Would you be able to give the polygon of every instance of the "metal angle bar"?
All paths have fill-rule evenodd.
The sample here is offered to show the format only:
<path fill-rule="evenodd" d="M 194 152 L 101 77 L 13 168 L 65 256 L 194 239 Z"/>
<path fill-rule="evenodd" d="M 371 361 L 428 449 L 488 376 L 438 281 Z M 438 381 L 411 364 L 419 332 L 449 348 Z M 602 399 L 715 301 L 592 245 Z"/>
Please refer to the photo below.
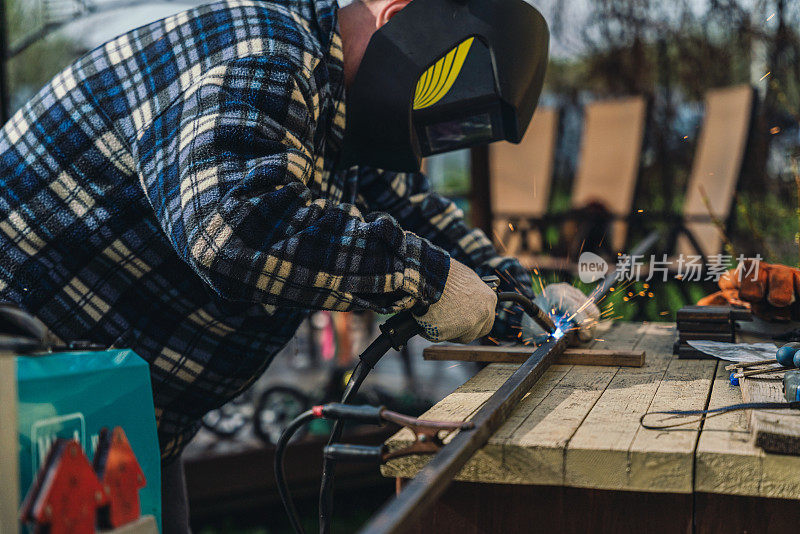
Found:
<path fill-rule="evenodd" d="M 460 432 L 425 466 L 403 490 L 388 503 L 360 530 L 360 534 L 398 534 L 410 529 L 435 502 L 447 488 L 455 476 L 476 451 L 486 444 L 492 435 L 499 429 L 519 403 L 552 363 L 567 347 L 572 335 L 568 334 L 558 338 L 552 336 L 543 344 L 534 350 L 531 355 L 482 406 L 472 419 L 475 430 Z M 589 296 L 595 303 L 606 295 L 617 280 L 616 270 L 612 270 L 598 284 Z M 661 235 L 655 230 L 636 245 L 629 255 L 630 258 L 648 253 Z"/>
<path fill-rule="evenodd" d="M 441 495 L 461 468 L 489 439 L 507 419 L 512 411 L 558 355 L 567 348 L 569 335 L 557 339 L 551 337 L 532 354 L 488 400 L 472 419 L 476 429 L 469 431 L 463 431 L 456 435 L 414 478 L 397 496 L 380 510 L 360 532 L 364 534 L 399 533 L 413 525 Z"/>

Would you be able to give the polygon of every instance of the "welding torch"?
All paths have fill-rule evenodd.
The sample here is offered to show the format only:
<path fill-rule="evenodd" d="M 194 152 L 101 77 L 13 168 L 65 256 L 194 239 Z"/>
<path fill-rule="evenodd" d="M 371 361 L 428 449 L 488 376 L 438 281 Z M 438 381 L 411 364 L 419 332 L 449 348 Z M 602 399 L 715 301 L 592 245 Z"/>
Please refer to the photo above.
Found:
<path fill-rule="evenodd" d="M 414 314 L 423 316 L 424 310 L 416 309 L 412 311 L 406 311 L 393 316 L 380 326 L 381 334 L 359 357 L 359 361 L 348 382 L 341 403 L 350 403 L 368 374 L 381 358 L 392 348 L 399 350 L 412 338 L 422 333 L 422 329 L 414 318 Z M 333 503 L 332 489 L 336 459 L 334 455 L 326 455 L 324 459 L 319 499 L 319 521 L 321 534 L 329 534 Z M 550 335 L 558 336 L 558 330 L 552 318 L 530 299 L 516 292 L 498 292 L 498 303 L 517 303 Z M 343 427 L 342 422 L 337 420 L 334 424 L 328 443 L 329 448 L 341 439 Z M 496 292 L 499 286 L 499 276 L 488 276 L 481 279 Z M 290 501 L 283 501 L 288 513 L 292 517 L 293 506 Z M 300 523 L 293 520 L 293 526 Z"/>
<path fill-rule="evenodd" d="M 524 312 L 532 318 L 546 332 L 551 335 L 556 334 L 557 328 L 551 316 L 537 305 L 530 299 L 521 294 L 514 292 L 497 292 L 498 304 L 502 302 L 510 302 L 518 304 L 523 308 Z M 496 291 L 499 286 L 499 277 L 495 276 L 486 276 L 481 279 Z"/>

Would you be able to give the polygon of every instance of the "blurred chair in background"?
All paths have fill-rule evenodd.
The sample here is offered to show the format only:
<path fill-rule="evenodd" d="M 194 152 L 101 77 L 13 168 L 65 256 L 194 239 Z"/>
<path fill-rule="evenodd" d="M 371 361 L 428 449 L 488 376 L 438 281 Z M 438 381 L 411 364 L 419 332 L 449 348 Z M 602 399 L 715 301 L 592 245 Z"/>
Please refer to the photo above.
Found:
<path fill-rule="evenodd" d="M 722 250 L 723 238 L 711 215 L 724 224 L 729 220 L 752 120 L 754 92 L 750 84 L 709 90 L 705 98 L 705 116 L 696 151 L 685 197 L 682 220 L 676 221 L 671 230 L 670 250 L 682 255 L 697 254 L 705 258 Z"/>
<path fill-rule="evenodd" d="M 635 96 L 624 99 L 594 102 L 586 106 L 581 150 L 570 202 L 571 209 L 564 213 L 547 213 L 558 124 L 558 113 L 551 109 L 544 109 L 537 112 L 523 142 L 516 146 L 505 143 L 493 145 L 490 152 L 492 197 L 495 237 L 501 249 L 519 258 L 524 266 L 549 271 L 573 271 L 580 250 L 605 250 L 608 256 L 624 248 L 637 179 L 648 103 L 644 97 Z M 555 223 L 560 229 L 559 255 L 543 249 L 543 231 Z"/>

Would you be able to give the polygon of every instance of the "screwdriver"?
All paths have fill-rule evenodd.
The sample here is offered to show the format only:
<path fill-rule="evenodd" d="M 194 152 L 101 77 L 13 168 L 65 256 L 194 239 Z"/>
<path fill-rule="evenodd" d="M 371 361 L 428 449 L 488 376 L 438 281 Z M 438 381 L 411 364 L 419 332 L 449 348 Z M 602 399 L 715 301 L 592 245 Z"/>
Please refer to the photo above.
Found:
<path fill-rule="evenodd" d="M 726 370 L 742 369 L 756 366 L 772 364 L 778 364 L 782 367 L 773 367 L 735 373 L 732 378 L 739 378 L 757 375 L 766 373 L 777 372 L 800 367 L 800 343 L 792 342 L 780 347 L 776 352 L 776 358 L 744 363 L 733 364 L 726 366 Z"/>

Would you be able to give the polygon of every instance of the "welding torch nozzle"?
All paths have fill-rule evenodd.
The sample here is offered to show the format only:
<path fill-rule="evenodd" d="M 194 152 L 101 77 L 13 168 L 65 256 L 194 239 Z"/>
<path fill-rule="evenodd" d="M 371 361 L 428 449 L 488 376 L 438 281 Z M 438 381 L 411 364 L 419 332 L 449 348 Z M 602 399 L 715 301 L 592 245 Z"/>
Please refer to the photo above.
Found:
<path fill-rule="evenodd" d="M 530 299 L 524 296 L 514 292 L 500 292 L 498 295 L 498 302 L 513 302 L 519 304 L 527 314 L 549 334 L 554 334 L 557 328 L 553 320 L 549 314 L 538 306 Z"/>

